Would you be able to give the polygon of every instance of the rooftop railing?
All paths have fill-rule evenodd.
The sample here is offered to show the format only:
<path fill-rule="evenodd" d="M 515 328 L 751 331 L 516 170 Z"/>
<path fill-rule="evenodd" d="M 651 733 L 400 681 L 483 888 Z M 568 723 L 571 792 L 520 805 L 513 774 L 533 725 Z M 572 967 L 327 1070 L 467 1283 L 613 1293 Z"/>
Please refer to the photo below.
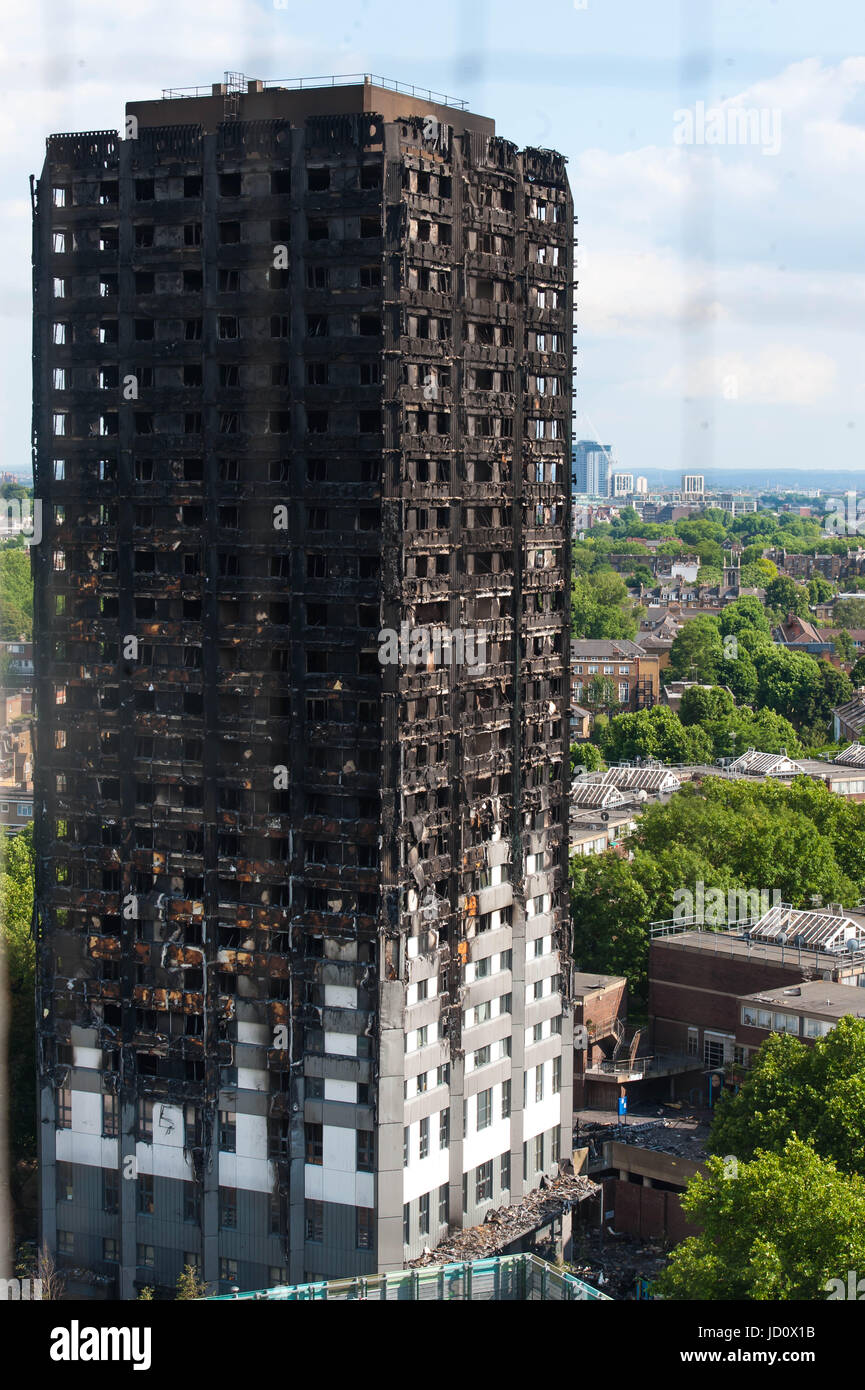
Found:
<path fill-rule="evenodd" d="M 377 75 L 365 73 L 348 74 L 267 80 L 262 83 L 264 90 L 299 90 L 367 84 L 387 89 L 400 94 L 424 99 L 431 103 L 442 105 L 461 110 L 468 110 L 468 102 L 450 95 Z M 214 93 L 213 85 L 180 88 L 162 89 L 162 100 L 191 99 L 223 94 L 220 90 Z M 235 88 L 241 96 L 245 94 L 244 88 Z M 216 84 L 221 87 L 227 84 Z"/>

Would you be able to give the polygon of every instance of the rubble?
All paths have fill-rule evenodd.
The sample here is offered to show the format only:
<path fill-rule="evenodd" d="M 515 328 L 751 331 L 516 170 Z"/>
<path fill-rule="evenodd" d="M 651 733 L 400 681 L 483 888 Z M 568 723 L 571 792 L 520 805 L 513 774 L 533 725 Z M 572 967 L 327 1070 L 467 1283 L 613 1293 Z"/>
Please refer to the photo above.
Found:
<path fill-rule="evenodd" d="M 600 1156 L 603 1143 L 613 1140 L 699 1162 L 708 1157 L 705 1145 L 709 1129 L 709 1125 L 695 1116 L 673 1120 L 663 1119 L 623 1126 L 615 1123 L 581 1123 L 574 1145 L 588 1145 L 590 1161 Z M 686 1129 L 685 1124 L 693 1125 L 693 1129 Z"/>
<path fill-rule="evenodd" d="M 567 1174 L 549 1181 L 547 1185 L 531 1192 L 517 1205 L 500 1207 L 489 1211 L 483 1224 L 456 1233 L 408 1264 L 412 1268 L 495 1256 L 501 1253 L 516 1240 L 532 1231 L 541 1229 L 557 1216 L 594 1197 L 600 1192 L 600 1185 L 585 1177 Z"/>
<path fill-rule="evenodd" d="M 567 1270 L 585 1282 L 597 1287 L 614 1300 L 635 1300 L 638 1281 L 645 1280 L 650 1282 L 658 1276 L 667 1263 L 668 1255 L 665 1245 L 655 1241 L 645 1241 L 632 1236 L 611 1234 L 608 1227 L 602 1239 L 596 1228 L 584 1234 L 579 1243 L 575 1242 L 574 1256 Z"/>

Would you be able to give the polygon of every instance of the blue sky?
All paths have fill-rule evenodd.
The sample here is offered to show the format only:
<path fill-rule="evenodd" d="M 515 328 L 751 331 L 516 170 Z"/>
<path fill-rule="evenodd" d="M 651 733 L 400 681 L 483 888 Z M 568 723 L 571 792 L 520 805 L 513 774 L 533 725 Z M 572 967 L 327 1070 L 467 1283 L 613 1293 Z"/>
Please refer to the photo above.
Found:
<path fill-rule="evenodd" d="M 611 441 L 622 466 L 639 473 L 665 467 L 796 467 L 817 487 L 821 468 L 865 468 L 865 265 L 865 23 L 856 0 L 586 0 L 444 0 L 395 3 L 391 0 L 276 0 L 135 0 L 122 6 L 103 0 L 38 2 L 6 19 L 1 42 L 6 80 L 0 118 L 3 169 L 0 262 L 2 468 L 26 468 L 29 448 L 29 174 L 40 168 L 47 132 L 121 127 L 125 99 L 157 96 L 163 87 L 211 83 L 228 67 L 265 79 L 367 71 L 448 92 L 495 119 L 500 133 L 521 144 L 551 145 L 566 153 L 580 224 L 578 434 Z M 724 132 L 741 132 L 735 144 L 681 144 L 682 112 L 700 104 Z M 775 122 L 777 151 L 758 129 L 762 112 L 766 135 Z"/>

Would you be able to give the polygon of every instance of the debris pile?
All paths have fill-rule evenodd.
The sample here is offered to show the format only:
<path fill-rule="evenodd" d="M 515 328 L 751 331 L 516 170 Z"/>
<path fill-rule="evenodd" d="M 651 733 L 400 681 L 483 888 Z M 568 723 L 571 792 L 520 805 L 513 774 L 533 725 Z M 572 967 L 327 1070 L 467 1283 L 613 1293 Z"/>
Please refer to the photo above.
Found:
<path fill-rule="evenodd" d="M 651 1120 L 638 1124 L 630 1125 L 582 1123 L 580 1127 L 577 1143 L 589 1146 L 591 1160 L 600 1159 L 603 1143 L 610 1141 L 632 1144 L 647 1149 L 701 1162 L 706 1158 L 705 1140 L 708 1134 L 708 1126 L 694 1118 L 692 1128 L 686 1128 L 681 1120 L 672 1121 L 667 1119 Z"/>
<path fill-rule="evenodd" d="M 652 1281 L 666 1265 L 669 1258 L 662 1243 L 650 1242 L 626 1235 L 611 1236 L 606 1232 L 602 1242 L 597 1230 L 585 1233 L 575 1250 L 567 1271 L 618 1301 L 635 1300 L 638 1279 Z"/>
<path fill-rule="evenodd" d="M 528 1193 L 520 1204 L 500 1207 L 489 1212 L 483 1224 L 456 1233 L 408 1264 L 411 1268 L 491 1257 L 500 1254 L 516 1240 L 534 1230 L 539 1230 L 571 1208 L 595 1196 L 600 1190 L 599 1185 L 584 1177 L 567 1174 L 548 1181 L 547 1185 Z"/>

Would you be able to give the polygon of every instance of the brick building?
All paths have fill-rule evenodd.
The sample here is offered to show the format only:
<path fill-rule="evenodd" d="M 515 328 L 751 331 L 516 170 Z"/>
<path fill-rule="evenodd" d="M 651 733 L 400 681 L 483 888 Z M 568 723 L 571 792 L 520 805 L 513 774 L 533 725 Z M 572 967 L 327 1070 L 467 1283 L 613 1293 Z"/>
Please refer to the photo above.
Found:
<path fill-rule="evenodd" d="M 625 639 L 610 640 L 572 639 L 571 644 L 571 694 L 572 706 L 584 704 L 590 699 L 593 682 L 603 680 L 611 683 L 612 698 L 611 709 L 635 710 L 650 707 L 658 701 L 660 660 L 656 653 L 647 651 L 636 643 Z"/>
<path fill-rule="evenodd" d="M 768 991 L 786 991 L 816 981 L 861 988 L 865 985 L 865 915 L 841 913 L 837 908 L 806 913 L 780 904 L 755 920 L 722 930 L 654 929 L 649 948 L 649 1022 L 655 1048 L 670 1048 L 694 1057 L 697 1067 L 711 1068 L 732 1064 L 747 1065 L 749 1055 L 764 1040 L 765 1030 L 759 1037 L 741 1023 L 744 1002 Z M 855 1002 L 855 994 L 850 991 L 846 1000 Z M 865 989 L 860 997 L 865 1008 Z"/>

